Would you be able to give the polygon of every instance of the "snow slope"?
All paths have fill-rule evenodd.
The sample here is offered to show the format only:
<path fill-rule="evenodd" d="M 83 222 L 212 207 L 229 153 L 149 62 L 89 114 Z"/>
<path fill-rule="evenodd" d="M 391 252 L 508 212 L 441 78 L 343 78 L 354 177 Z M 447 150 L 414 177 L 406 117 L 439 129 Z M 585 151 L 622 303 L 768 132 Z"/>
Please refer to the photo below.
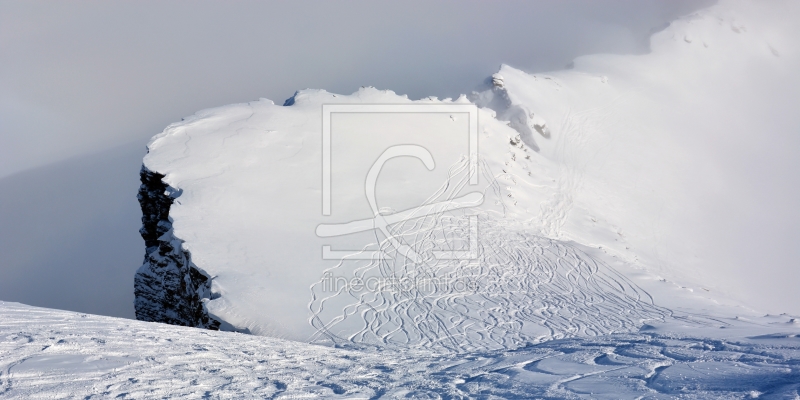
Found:
<path fill-rule="evenodd" d="M 717 5 L 680 19 L 651 38 L 652 53 L 640 56 L 593 55 L 576 59 L 573 69 L 545 74 L 529 74 L 504 65 L 495 77 L 503 87 L 476 95 L 477 102 L 494 108 L 541 150 L 540 154 L 558 166 L 553 175 L 555 194 L 545 202 L 528 203 L 530 215 L 547 236 L 603 247 L 611 254 L 636 263 L 668 279 L 701 286 L 773 312 L 800 312 L 798 232 L 800 195 L 795 183 L 800 182 L 800 56 L 798 19 L 800 4 L 790 1 L 763 2 L 722 1 Z M 536 132 L 535 124 L 546 125 L 547 138 Z"/>
<path fill-rule="evenodd" d="M 723 1 L 718 5 L 679 20 L 652 38 L 653 53 L 641 56 L 594 56 L 577 59 L 573 70 L 534 76 L 504 65 L 485 91 L 454 100 L 430 98 L 414 101 L 389 91 L 366 88 L 348 96 L 303 89 L 281 106 L 265 100 L 205 110 L 167 128 L 149 142 L 144 173 L 164 175 L 169 219 L 157 220 L 159 246 L 151 246 L 137 279 L 137 293 L 151 293 L 137 300 L 137 316 L 255 334 L 328 344 L 361 344 L 469 351 L 511 349 L 556 338 L 634 332 L 646 322 L 702 327 L 729 323 L 730 317 L 758 315 L 742 303 L 755 303 L 762 309 L 799 314 L 797 255 L 797 183 L 798 102 L 797 2 Z M 352 134 L 333 148 L 334 215 L 321 215 L 323 104 L 467 105 L 478 104 L 479 185 L 469 186 L 465 144 L 448 133 L 467 125 L 463 114 L 451 113 L 412 121 L 383 116 L 379 131 L 371 117 L 338 116 L 331 124 Z M 440 261 L 434 252 L 468 245 L 471 218 L 453 210 L 392 224 L 392 241 L 376 232 L 333 238 L 317 236 L 319 225 L 371 218 L 379 211 L 389 220 L 414 205 L 447 202 L 478 191 L 482 204 L 473 208 L 480 252 L 474 262 Z M 414 159 L 388 161 L 376 188 L 377 205 L 363 194 L 363 177 L 392 134 L 399 138 L 393 144 L 421 144 L 444 153 L 430 172 Z M 183 322 L 152 286 L 166 279 L 157 271 L 179 261 L 173 293 L 185 291 L 202 314 Z M 326 289 L 327 279 L 436 279 L 433 288 Z M 392 258 L 330 260 L 322 257 L 322 247 L 361 249 L 366 256 L 383 249 Z M 454 286 L 467 281 L 475 287 L 459 291 Z M 401 249 L 413 249 L 423 262 Z"/>
<path fill-rule="evenodd" d="M 555 193 L 548 180 L 557 166 L 516 141 L 517 133 L 502 122 L 491 118 L 492 111 L 484 108 L 479 140 L 483 185 L 478 185 L 485 198 L 477 220 L 481 253 L 476 264 L 467 265 L 459 261 L 418 264 L 397 253 L 393 260 L 326 260 L 321 257 L 322 247 L 333 239 L 315 236 L 317 226 L 325 221 L 343 222 L 370 216 L 352 204 L 365 203 L 360 190 L 345 191 L 343 201 L 333 203 L 337 216 L 320 216 L 321 104 L 348 102 L 414 104 L 409 100 L 388 91 L 365 88 L 349 97 L 318 91 L 301 91 L 292 99 L 292 106 L 278 106 L 267 100 L 203 111 L 181 123 L 173 124 L 150 142 L 145 169 L 161 174 L 174 201 L 169 210 L 169 230 L 158 239 L 167 246 L 151 253 L 139 274 L 139 286 L 167 279 L 151 273 L 149 268 L 174 261 L 192 265 L 207 277 L 211 287 L 193 283 L 209 317 L 222 323 L 222 329 L 321 343 L 353 342 L 389 345 L 413 345 L 460 350 L 511 348 L 548 339 L 579 334 L 601 334 L 634 330 L 644 322 L 671 317 L 671 311 L 654 304 L 651 295 L 609 265 L 610 259 L 601 254 L 593 256 L 575 243 L 552 241 L 537 234 L 536 227 L 519 222 L 529 204 L 541 203 Z M 392 232 L 429 259 L 438 242 L 464 231 L 464 217 L 450 214 L 395 224 Z M 432 278 L 443 284 L 430 291 L 391 287 L 374 290 L 354 290 L 326 285 L 327 277 L 348 279 L 373 277 Z M 335 248 L 387 250 L 388 240 L 372 235 L 336 238 Z M 451 181 L 453 190 L 438 197 L 450 199 L 471 189 L 461 184 L 466 170 L 453 153 L 454 167 L 437 182 Z M 387 186 L 376 195 L 397 202 L 420 196 L 402 185 Z M 463 292 L 454 289 L 461 279 L 477 284 L 478 290 Z M 416 103 L 449 104 L 451 100 L 441 101 L 430 99 Z M 159 321 L 175 321 L 170 310 Z M 181 287 L 194 276 L 177 277 Z M 523 172 L 509 173 L 511 162 Z M 454 121 L 448 115 L 442 116 L 446 124 Z M 185 255 L 170 253 L 179 247 Z M 529 191 L 516 190 L 524 184 Z"/>
<path fill-rule="evenodd" d="M 395 350 L 365 347 L 356 349 L 331 348 L 266 337 L 212 331 L 32 307 L 16 303 L 0 302 L 0 397 L 5 398 L 357 398 L 586 398 L 597 399 L 656 398 L 717 399 L 744 398 L 793 399 L 800 395 L 800 345 L 798 324 L 781 317 L 762 318 L 758 324 L 741 322 L 724 330 L 716 327 L 671 332 L 649 325 L 639 332 L 590 338 L 561 339 L 512 351 L 480 352 L 468 354 L 438 353 L 420 349 Z"/>

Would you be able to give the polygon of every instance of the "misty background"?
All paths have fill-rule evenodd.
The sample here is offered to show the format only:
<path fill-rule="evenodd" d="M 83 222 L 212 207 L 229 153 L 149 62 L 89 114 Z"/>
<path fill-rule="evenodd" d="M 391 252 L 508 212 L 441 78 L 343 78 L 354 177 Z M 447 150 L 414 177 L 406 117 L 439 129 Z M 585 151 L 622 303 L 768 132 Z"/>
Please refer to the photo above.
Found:
<path fill-rule="evenodd" d="M 279 104 L 300 88 L 319 88 L 348 95 L 364 85 L 393 90 L 415 99 L 429 96 L 452 97 L 473 91 L 503 63 L 531 72 L 563 69 L 576 56 L 597 53 L 640 54 L 649 51 L 649 36 L 675 18 L 712 4 L 713 0 L 515 1 L 495 2 L 464 1 L 342 2 L 304 1 L 291 2 L 121 1 L 22 2 L 0 0 L 0 300 L 99 314 L 133 318 L 133 277 L 144 256 L 144 244 L 139 234 L 140 212 L 136 198 L 139 170 L 147 141 L 170 123 L 205 108 L 267 97 Z"/>

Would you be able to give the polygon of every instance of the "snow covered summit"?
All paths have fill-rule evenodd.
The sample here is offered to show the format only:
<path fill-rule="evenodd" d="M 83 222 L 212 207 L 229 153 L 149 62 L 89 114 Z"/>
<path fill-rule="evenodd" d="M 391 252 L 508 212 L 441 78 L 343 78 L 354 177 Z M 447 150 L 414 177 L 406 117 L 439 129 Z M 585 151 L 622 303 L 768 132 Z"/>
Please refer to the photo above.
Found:
<path fill-rule="evenodd" d="M 681 19 L 652 38 L 652 53 L 641 56 L 598 55 L 577 59 L 573 70 L 534 75 L 503 65 L 484 91 L 454 100 L 430 98 L 414 101 L 391 92 L 366 87 L 348 96 L 317 90 L 302 90 L 280 106 L 267 99 L 205 110 L 172 125 L 151 140 L 144 162 L 140 195 L 147 255 L 136 277 L 136 311 L 139 319 L 331 344 L 350 343 L 386 346 L 418 346 L 450 350 L 505 349 L 559 337 L 635 331 L 649 321 L 673 322 L 695 326 L 725 325 L 716 316 L 755 315 L 742 302 L 772 311 L 800 313 L 798 293 L 791 288 L 800 273 L 785 266 L 798 258 L 798 248 L 784 242 L 797 234 L 796 192 L 786 192 L 787 182 L 798 182 L 797 135 L 800 119 L 793 111 L 800 102 L 798 33 L 792 17 L 800 15 L 800 7 L 791 1 L 771 4 L 730 1 Z M 765 206 L 783 218 L 763 218 Z"/>

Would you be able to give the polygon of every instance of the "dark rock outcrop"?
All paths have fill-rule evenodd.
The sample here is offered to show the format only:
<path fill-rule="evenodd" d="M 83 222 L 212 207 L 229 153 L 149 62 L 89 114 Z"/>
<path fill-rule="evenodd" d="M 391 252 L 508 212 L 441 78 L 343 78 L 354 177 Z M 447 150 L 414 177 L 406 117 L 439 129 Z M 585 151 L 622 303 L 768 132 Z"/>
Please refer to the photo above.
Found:
<path fill-rule="evenodd" d="M 136 318 L 139 320 L 219 330 L 220 322 L 210 317 L 204 308 L 203 299 L 211 298 L 211 278 L 192 263 L 190 253 L 182 249 L 181 240 L 174 237 L 169 212 L 171 205 L 180 194 L 162 181 L 163 175 L 150 171 L 143 167 L 140 174 L 142 184 L 139 189 L 138 198 L 142 211 L 142 227 L 140 231 L 146 245 L 146 252 L 143 264 L 136 273 L 134 285 Z"/>

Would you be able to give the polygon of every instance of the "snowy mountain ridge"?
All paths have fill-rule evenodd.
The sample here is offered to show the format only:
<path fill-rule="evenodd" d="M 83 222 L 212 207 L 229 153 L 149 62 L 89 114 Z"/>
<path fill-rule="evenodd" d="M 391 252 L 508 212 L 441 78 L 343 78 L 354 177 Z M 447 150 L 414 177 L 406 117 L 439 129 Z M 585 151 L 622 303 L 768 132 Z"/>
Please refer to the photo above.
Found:
<path fill-rule="evenodd" d="M 420 398 L 673 399 L 800 399 L 800 267 L 800 211 L 800 156 L 800 50 L 799 1 L 721 0 L 717 5 L 677 20 L 652 38 L 652 52 L 644 55 L 597 55 L 578 58 L 569 70 L 533 74 L 503 64 L 478 91 L 454 99 L 415 99 L 367 86 L 348 96 L 306 88 L 279 105 L 267 99 L 204 110 L 169 126 L 150 141 L 139 177 L 145 259 L 135 277 L 136 321 L 41 308 L 0 301 L 0 398 Z"/>
<path fill-rule="evenodd" d="M 330 344 L 354 343 L 391 346 L 417 346 L 464 351 L 510 349 L 555 338 L 630 332 L 654 321 L 712 325 L 725 318 L 758 316 L 745 303 L 773 312 L 796 313 L 795 271 L 785 267 L 795 259 L 796 247 L 782 242 L 792 237 L 797 216 L 784 184 L 797 178 L 791 151 L 798 116 L 763 105 L 778 95 L 787 109 L 798 103 L 798 53 L 791 35 L 797 29 L 789 16 L 800 14 L 796 3 L 724 2 L 678 21 L 652 38 L 652 53 L 640 56 L 601 55 L 578 58 L 573 69 L 535 76 L 504 65 L 482 92 L 458 98 L 412 100 L 389 91 L 365 87 L 350 96 L 302 89 L 280 107 L 267 99 L 206 110 L 170 126 L 150 141 L 143 171 L 143 202 L 161 202 L 142 234 L 148 236 L 148 257 L 137 275 L 137 318 Z M 466 214 L 451 214 L 394 226 L 392 232 L 434 263 L 424 267 L 400 258 L 327 260 L 320 256 L 322 248 L 354 248 L 366 253 L 386 249 L 392 240 L 367 234 L 328 239 L 313 234 L 319 224 L 339 224 L 369 217 L 361 181 L 334 180 L 336 187 L 355 189 L 335 194 L 333 217 L 321 215 L 323 104 L 478 105 L 481 184 L 477 187 L 484 199 L 475 216 L 482 252 L 474 269 L 432 257 L 442 244 L 468 233 Z M 380 204 L 414 204 L 416 194 L 431 190 L 434 200 L 451 201 L 471 187 L 461 183 L 467 171 L 454 148 L 436 168 L 425 173 L 416 161 L 389 161 L 380 178 L 396 177 L 397 186 L 377 186 Z M 437 135 L 426 134 L 417 120 L 391 120 L 377 136 L 351 136 L 345 147 L 334 144 L 333 168 L 341 177 L 367 173 L 361 156 L 377 149 L 375 140 L 396 135 L 406 142 L 448 148 L 445 132 L 468 123 L 459 114 L 424 119 Z M 400 277 L 435 279 L 444 285 L 430 290 L 392 291 L 325 290 L 326 275 L 347 280 Z M 365 132 L 376 120 L 332 119 L 338 131 Z M 432 175 L 452 191 L 438 192 L 420 182 Z M 466 279 L 479 288 L 466 294 L 447 285 Z M 786 219 L 763 220 L 762 206 L 779 211 Z M 753 141 L 754 128 L 770 133 L 770 140 Z M 743 159 L 749 160 L 757 173 L 742 171 Z M 771 250 L 760 254 L 749 245 Z"/>

